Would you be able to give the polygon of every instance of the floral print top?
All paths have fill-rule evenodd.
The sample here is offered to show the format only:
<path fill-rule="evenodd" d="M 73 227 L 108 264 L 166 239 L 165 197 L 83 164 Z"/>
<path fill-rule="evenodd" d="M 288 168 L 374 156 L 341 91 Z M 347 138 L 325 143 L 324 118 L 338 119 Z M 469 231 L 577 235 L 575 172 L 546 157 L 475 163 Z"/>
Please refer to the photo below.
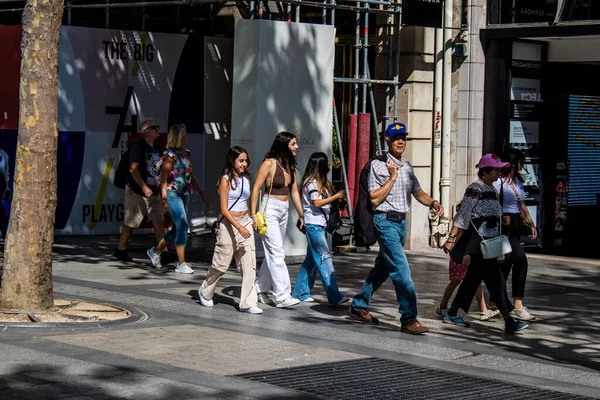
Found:
<path fill-rule="evenodd" d="M 167 179 L 167 189 L 176 191 L 182 195 L 190 195 L 193 193 L 192 178 L 192 165 L 190 157 L 190 151 L 186 149 L 183 153 L 170 148 L 166 148 L 163 154 L 164 157 L 169 157 L 174 160 L 172 168 Z"/>

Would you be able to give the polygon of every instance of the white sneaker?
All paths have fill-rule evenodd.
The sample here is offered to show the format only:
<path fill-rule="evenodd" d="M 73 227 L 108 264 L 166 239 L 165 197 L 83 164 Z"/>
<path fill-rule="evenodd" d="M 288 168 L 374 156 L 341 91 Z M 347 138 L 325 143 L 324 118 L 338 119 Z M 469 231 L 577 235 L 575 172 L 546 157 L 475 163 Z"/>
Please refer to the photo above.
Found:
<path fill-rule="evenodd" d="M 189 265 L 185 262 L 181 264 L 177 263 L 176 264 L 175 272 L 177 272 L 185 274 L 190 274 L 194 273 L 194 271 L 191 267 L 190 269 Z"/>
<path fill-rule="evenodd" d="M 270 305 L 274 304 L 274 301 L 269 297 L 267 293 L 258 293 L 258 302 L 265 304 Z"/>
<path fill-rule="evenodd" d="M 198 291 L 199 300 L 202 305 L 206 307 L 213 307 L 214 305 L 214 303 L 212 299 L 209 300 L 205 298 L 202 294 L 200 288 Z"/>
<path fill-rule="evenodd" d="M 276 307 L 281 308 L 285 308 L 294 306 L 300 303 L 300 302 L 301 301 L 296 298 L 290 296 L 283 300 L 276 303 Z"/>
<path fill-rule="evenodd" d="M 152 264 L 155 268 L 162 268 L 161 260 L 160 255 L 155 252 L 154 248 L 149 248 L 146 253 L 150 260 L 151 260 Z"/>
<path fill-rule="evenodd" d="M 244 312 L 252 314 L 263 314 L 263 310 L 257 307 L 249 307 L 251 308 L 241 309 L 239 310 L 242 312 Z"/>
<path fill-rule="evenodd" d="M 511 317 L 523 321 L 532 321 L 536 319 L 536 317 L 530 314 L 528 311 L 527 307 L 522 306 L 521 308 L 515 309 L 510 312 Z"/>
<path fill-rule="evenodd" d="M 315 302 L 314 298 L 310 297 L 307 298 L 300 301 L 304 302 Z"/>
<path fill-rule="evenodd" d="M 480 318 L 478 318 L 482 321 L 487 321 L 495 317 L 500 315 L 500 312 L 497 310 L 491 310 L 489 309 L 485 312 L 481 312 L 480 314 Z"/>

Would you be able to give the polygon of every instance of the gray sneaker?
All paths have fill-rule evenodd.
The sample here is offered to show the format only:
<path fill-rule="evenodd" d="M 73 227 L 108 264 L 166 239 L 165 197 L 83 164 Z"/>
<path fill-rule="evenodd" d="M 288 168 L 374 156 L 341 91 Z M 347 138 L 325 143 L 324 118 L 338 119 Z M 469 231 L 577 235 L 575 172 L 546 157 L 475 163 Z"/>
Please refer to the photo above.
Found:
<path fill-rule="evenodd" d="M 515 309 L 510 312 L 511 317 L 518 320 L 525 321 L 532 321 L 536 319 L 536 317 L 530 314 L 528 311 L 527 307 L 522 306 L 521 308 Z"/>
<path fill-rule="evenodd" d="M 258 302 L 262 303 L 263 304 L 271 305 L 274 304 L 274 301 L 269 297 L 267 293 L 258 293 L 257 298 L 258 296 Z"/>
<path fill-rule="evenodd" d="M 153 266 L 156 268 L 162 268 L 161 260 L 161 256 L 155 252 L 154 248 L 149 248 L 151 249 L 147 250 L 147 255 L 151 261 Z"/>

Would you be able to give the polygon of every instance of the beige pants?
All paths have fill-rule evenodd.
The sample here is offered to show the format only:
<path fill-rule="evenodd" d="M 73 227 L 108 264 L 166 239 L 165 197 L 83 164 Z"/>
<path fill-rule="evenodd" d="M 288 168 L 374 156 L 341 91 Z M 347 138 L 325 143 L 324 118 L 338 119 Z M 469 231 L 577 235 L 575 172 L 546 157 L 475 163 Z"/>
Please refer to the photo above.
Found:
<path fill-rule="evenodd" d="M 252 235 L 248 238 L 244 238 L 224 217 L 220 225 L 211 266 L 206 277 L 200 289 L 204 298 L 208 299 L 212 299 L 217 284 L 221 277 L 228 269 L 233 258 L 235 258 L 237 269 L 242 275 L 242 285 L 239 306 L 241 310 L 257 306 L 257 295 L 254 283 L 256 275 L 256 257 L 254 236 L 251 219 L 247 214 L 240 217 L 235 217 L 237 221 L 248 230 Z"/>

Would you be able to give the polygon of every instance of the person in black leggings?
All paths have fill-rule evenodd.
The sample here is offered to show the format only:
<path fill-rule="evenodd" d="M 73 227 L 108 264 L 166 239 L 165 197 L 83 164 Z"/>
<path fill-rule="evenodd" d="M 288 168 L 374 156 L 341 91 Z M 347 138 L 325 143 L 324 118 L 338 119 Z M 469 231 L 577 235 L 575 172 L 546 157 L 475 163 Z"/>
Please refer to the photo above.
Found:
<path fill-rule="evenodd" d="M 494 183 L 494 187 L 498 190 L 500 202 L 503 208 L 503 232 L 509 239 L 512 248 L 512 252 L 501 265 L 504 277 L 506 281 L 512 269 L 512 294 L 515 308 L 510 312 L 513 318 L 525 321 L 532 321 L 536 319 L 523 304 L 528 267 L 527 257 L 520 243 L 520 239 L 524 226 L 528 227 L 527 235 L 532 239 L 537 238 L 537 231 L 530 214 L 524 202 L 525 194 L 523 184 L 523 179 L 520 172 L 524 165 L 524 153 L 517 149 L 507 149 L 500 158 L 505 162 L 510 163 L 509 167 L 504 171 L 503 176 Z"/>
<path fill-rule="evenodd" d="M 498 195 L 493 185 L 500 175 L 500 169 L 507 167 L 508 163 L 502 162 L 495 154 L 487 154 L 482 157 L 477 165 L 479 179 L 470 184 L 467 188 L 460 207 L 454 218 L 452 227 L 448 238 L 443 247 L 444 251 L 450 255 L 454 261 L 468 265 L 468 269 L 449 310 L 442 320 L 446 323 L 466 327 L 470 325 L 457 313 L 460 308 L 468 313 L 472 300 L 483 279 L 490 293 L 491 297 L 495 298 L 499 310 L 505 321 L 505 332 L 512 333 L 528 328 L 528 324 L 513 319 L 510 313 L 511 309 L 506 292 L 506 286 L 504 277 L 497 259 L 484 259 L 480 247 L 481 240 L 498 236 L 501 230 L 502 208 L 498 199 Z"/>

